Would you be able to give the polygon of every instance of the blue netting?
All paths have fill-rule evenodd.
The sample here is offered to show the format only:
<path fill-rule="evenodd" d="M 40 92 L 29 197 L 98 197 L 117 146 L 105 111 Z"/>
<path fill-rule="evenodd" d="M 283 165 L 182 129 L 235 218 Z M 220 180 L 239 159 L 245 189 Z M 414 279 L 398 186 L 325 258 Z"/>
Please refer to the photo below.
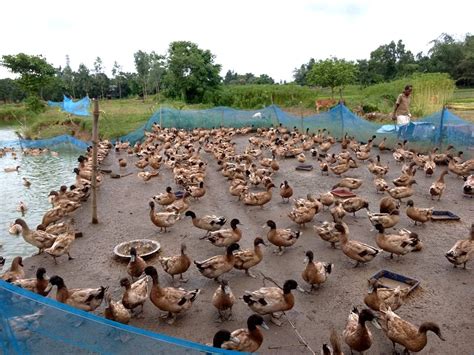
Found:
<path fill-rule="evenodd" d="M 21 139 L 4 141 L 0 141 L 0 147 L 10 147 L 23 149 L 24 148 L 30 148 L 34 149 L 39 148 L 49 148 L 60 145 L 69 145 L 81 150 L 86 150 L 89 145 L 90 147 L 90 142 L 83 141 L 69 135 L 60 135 L 52 138 L 36 140 L 29 140 Z"/>
<path fill-rule="evenodd" d="M 48 101 L 48 105 L 54 107 L 60 107 L 63 111 L 79 116 L 90 116 L 89 107 L 90 109 L 90 101 L 89 97 L 85 97 L 77 102 L 73 102 L 73 100 L 65 96 L 64 97 L 63 102 L 58 102 Z"/>
<path fill-rule="evenodd" d="M 3 354 L 204 354 L 237 354 L 237 352 L 223 350 L 125 325 L 111 321 L 57 302 L 14 286 L 0 280 L 0 348 Z"/>

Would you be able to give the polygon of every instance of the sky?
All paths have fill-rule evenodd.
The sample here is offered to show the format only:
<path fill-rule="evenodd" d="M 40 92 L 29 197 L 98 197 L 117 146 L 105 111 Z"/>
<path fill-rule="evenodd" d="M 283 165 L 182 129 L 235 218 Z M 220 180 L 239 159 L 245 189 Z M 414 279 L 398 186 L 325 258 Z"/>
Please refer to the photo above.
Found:
<path fill-rule="evenodd" d="M 124 71 L 135 71 L 133 53 L 139 50 L 166 54 L 170 42 L 183 40 L 195 42 L 201 49 L 209 49 L 215 56 L 215 62 L 222 65 L 222 77 L 229 69 L 239 73 L 268 74 L 277 81 L 292 81 L 294 69 L 308 62 L 310 58 L 323 59 L 333 56 L 350 60 L 369 59 L 371 51 L 384 44 L 401 39 L 414 54 L 430 49 L 430 42 L 444 32 L 463 40 L 465 34 L 474 31 L 473 19 L 474 1 L 368 0 L 225 0 L 95 1 L 83 0 L 56 1 L 16 0 L 1 2 L 2 19 L 0 23 L 0 55 L 24 53 L 44 56 L 55 68 L 66 64 L 65 56 L 69 55 L 72 69 L 76 70 L 81 62 L 92 68 L 96 57 L 102 58 L 108 76 L 115 60 L 121 65 Z M 0 66 L 0 78 L 13 77 L 5 68 Z"/>

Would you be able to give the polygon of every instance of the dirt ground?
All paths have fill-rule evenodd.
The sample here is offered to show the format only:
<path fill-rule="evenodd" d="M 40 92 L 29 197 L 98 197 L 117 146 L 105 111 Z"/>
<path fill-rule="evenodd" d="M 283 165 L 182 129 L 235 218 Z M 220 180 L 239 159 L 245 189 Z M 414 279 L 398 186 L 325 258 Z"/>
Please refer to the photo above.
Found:
<path fill-rule="evenodd" d="M 252 272 L 260 271 L 281 283 L 288 279 L 295 279 L 302 287 L 307 287 L 301 277 L 304 266 L 305 251 L 313 250 L 316 260 L 330 262 L 336 265 L 328 280 L 321 288 L 310 295 L 295 291 L 296 305 L 287 315 L 312 348 L 318 353 L 323 343 L 328 343 L 330 328 L 343 332 L 348 314 L 353 306 L 363 307 L 363 298 L 367 291 L 367 279 L 383 268 L 420 280 L 421 284 L 407 303 L 397 311 L 401 317 L 417 325 L 429 320 L 438 323 L 446 340 L 442 341 L 430 332 L 428 344 L 421 354 L 472 354 L 474 347 L 474 299 L 472 295 L 474 276 L 474 261 L 466 269 L 456 269 L 445 259 L 444 254 L 460 238 L 466 239 L 474 214 L 474 200 L 462 197 L 462 180 L 452 175 L 446 176 L 447 188 L 441 202 L 429 200 L 429 186 L 440 172 L 438 167 L 434 178 L 427 178 L 419 171 L 417 178 L 415 205 L 453 211 L 461 217 L 460 222 L 431 222 L 423 226 L 414 226 L 404 212 L 406 205 L 402 205 L 401 221 L 396 228 L 408 228 L 418 233 L 424 244 L 423 251 L 391 260 L 386 252 L 378 256 L 370 263 L 354 268 L 354 262 L 346 257 L 340 249 L 333 249 L 315 234 L 312 225 L 332 218 L 328 211 L 317 214 L 313 222 L 305 227 L 301 239 L 282 256 L 276 256 L 269 246 L 264 252 L 264 260 Z M 126 263 L 113 258 L 113 247 L 123 241 L 141 238 L 147 238 L 160 241 L 163 255 L 173 255 L 179 252 L 179 245 L 185 241 L 191 258 L 201 260 L 223 253 L 223 249 L 215 247 L 205 240 L 198 240 L 204 233 L 192 226 L 190 218 L 185 217 L 172 227 L 170 233 L 160 234 L 149 218 L 148 202 L 151 196 L 164 191 L 167 186 L 175 187 L 170 171 L 162 166 L 159 177 L 145 183 L 136 176 L 133 158 L 129 156 L 127 171 L 135 174 L 119 179 L 106 178 L 98 193 L 99 225 L 91 225 L 90 200 L 74 214 L 77 229 L 84 233 L 84 237 L 76 240 L 71 252 L 76 259 L 69 261 L 63 256 L 56 267 L 48 255 L 33 256 L 25 261 L 27 276 L 33 276 L 37 267 L 44 266 L 50 276 L 56 274 L 62 276 L 69 287 L 95 287 L 108 284 L 115 299 L 121 297 L 120 278 L 126 276 Z M 158 310 L 150 301 L 145 304 L 143 318 L 132 318 L 130 325 L 202 343 L 210 342 L 217 329 L 233 330 L 244 326 L 251 311 L 242 300 L 236 300 L 233 320 L 222 324 L 215 322 L 218 314 L 211 303 L 211 297 L 217 286 L 215 282 L 203 277 L 192 264 L 186 275 L 191 280 L 182 287 L 189 289 L 201 288 L 202 292 L 191 309 L 170 326 L 158 318 Z M 283 202 L 275 188 L 272 201 L 263 208 L 245 206 L 229 193 L 227 180 L 216 170 L 217 165 L 212 156 L 203 152 L 203 158 L 208 161 L 208 172 L 205 183 L 207 194 L 199 201 L 191 200 L 191 208 L 197 215 L 212 214 L 224 215 L 228 221 L 237 217 L 242 223 L 243 237 L 240 243 L 242 248 L 252 248 L 255 236 L 266 236 L 267 229 L 261 227 L 269 219 L 276 221 L 278 227 L 298 228 L 287 216 L 292 206 Z M 286 179 L 295 190 L 294 197 L 305 197 L 307 193 L 318 194 L 328 191 L 339 180 L 335 175 L 321 177 L 317 161 L 308 161 L 316 167 L 312 172 L 295 172 L 296 159 L 280 160 L 281 169 L 273 176 L 278 185 Z M 285 321 L 281 328 L 270 323 L 270 331 L 264 331 L 264 341 L 260 349 L 261 353 L 284 354 L 310 353 L 300 343 L 290 325 Z M 358 211 L 356 219 L 349 215 L 344 218 L 350 229 L 350 238 L 374 245 L 376 232 L 372 230 L 365 211 Z M 363 162 L 358 169 L 352 170 L 346 175 L 366 180 L 357 193 L 369 199 L 373 211 L 378 211 L 378 202 L 382 195 L 376 193 L 370 174 Z M 245 290 L 254 290 L 263 286 L 262 278 L 254 279 L 245 276 L 242 271 L 234 270 L 226 275 L 235 296 L 240 297 Z M 369 325 L 374 335 L 374 344 L 367 354 L 391 354 L 392 345 L 382 332 Z M 398 176 L 401 167 L 394 162 L 391 153 L 383 153 L 382 162 L 390 161 L 387 182 Z M 157 267 L 162 285 L 168 286 L 172 279 L 161 270 L 156 257 L 147 261 Z M 102 167 L 118 171 L 116 153 L 112 151 Z M 241 152 L 248 141 L 248 137 L 237 137 L 236 141 Z M 344 342 L 343 351 L 349 353 L 349 349 Z M 96 313 L 102 314 L 103 304 Z"/>

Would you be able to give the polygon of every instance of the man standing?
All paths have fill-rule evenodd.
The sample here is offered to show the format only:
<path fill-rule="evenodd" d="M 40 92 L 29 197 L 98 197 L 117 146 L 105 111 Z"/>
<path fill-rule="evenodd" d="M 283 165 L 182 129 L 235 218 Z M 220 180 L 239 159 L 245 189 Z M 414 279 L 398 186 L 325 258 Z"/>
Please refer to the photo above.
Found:
<path fill-rule="evenodd" d="M 395 106 L 392 117 L 393 120 L 397 120 L 397 125 L 405 125 L 410 123 L 411 114 L 409 109 L 411 98 L 412 89 L 412 85 L 407 85 L 402 93 L 398 97 L 396 101 Z"/>
<path fill-rule="evenodd" d="M 401 130 L 406 131 L 407 125 L 410 123 L 411 115 L 409 108 L 411 99 L 412 85 L 406 85 L 404 90 L 397 98 L 392 116 L 392 119 L 397 121 L 397 125 L 400 126 L 398 132 L 398 137 L 402 134 Z"/>

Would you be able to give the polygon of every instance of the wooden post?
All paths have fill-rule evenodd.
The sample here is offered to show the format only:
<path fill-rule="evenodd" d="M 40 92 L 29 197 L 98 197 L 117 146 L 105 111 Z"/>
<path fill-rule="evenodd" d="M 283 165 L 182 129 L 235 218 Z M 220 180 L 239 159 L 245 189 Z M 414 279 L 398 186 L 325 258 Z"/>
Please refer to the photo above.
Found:
<path fill-rule="evenodd" d="M 162 116 L 162 106 L 160 103 L 160 129 L 163 129 Z"/>
<path fill-rule="evenodd" d="M 93 146 L 92 163 L 92 176 L 91 180 L 92 194 L 92 224 L 98 224 L 97 209 L 97 195 L 96 190 L 97 186 L 97 173 L 98 169 L 97 164 L 97 155 L 98 133 L 99 106 L 97 99 L 93 99 L 94 106 L 93 115 L 93 119 L 92 142 Z"/>

